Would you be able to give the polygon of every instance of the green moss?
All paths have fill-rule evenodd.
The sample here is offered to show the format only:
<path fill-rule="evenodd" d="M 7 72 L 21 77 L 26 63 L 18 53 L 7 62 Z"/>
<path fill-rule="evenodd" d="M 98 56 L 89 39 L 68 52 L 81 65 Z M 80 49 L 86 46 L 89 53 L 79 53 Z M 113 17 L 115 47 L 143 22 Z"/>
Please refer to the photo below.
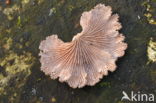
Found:
<path fill-rule="evenodd" d="M 50 16 L 56 13 L 56 8 L 52 7 L 54 8 L 51 8 L 49 12 L 49 16 Z"/>
<path fill-rule="evenodd" d="M 21 18 L 22 17 L 18 16 L 17 21 L 17 26 L 20 27 L 22 26 L 21 22 Z"/>
<path fill-rule="evenodd" d="M 3 39 L 7 42 L 3 45 L 4 49 L 9 50 L 11 47 L 13 43 L 13 40 L 10 38 L 5 38 Z"/>
<path fill-rule="evenodd" d="M 16 53 L 13 49 L 13 48 L 18 50 L 22 49 L 19 47 L 15 47 L 17 46 L 12 44 L 18 44 L 13 41 L 12 38 L 6 38 L 2 40 L 0 46 L 1 46 L 5 53 L 0 60 L 0 68 L 2 72 L 0 72 L 0 97 L 1 101 L 3 97 L 4 100 L 7 96 L 7 100 L 9 103 L 13 103 L 17 102 L 17 101 L 20 96 L 20 91 L 22 87 L 25 83 L 27 79 L 27 78 L 31 73 L 31 68 L 33 65 L 35 61 L 35 57 L 33 57 L 31 53 L 23 50 L 20 50 L 23 52 L 19 53 Z M 21 41 L 22 43 L 22 38 Z M 13 86 L 10 86 L 11 85 Z"/>
<path fill-rule="evenodd" d="M 13 20 L 14 18 L 14 13 L 17 13 L 20 8 L 20 6 L 16 4 L 15 3 L 12 7 L 4 8 L 3 13 L 7 16 L 8 20 Z"/>
<path fill-rule="evenodd" d="M 56 102 L 56 98 L 54 97 L 52 97 L 51 100 L 52 103 L 55 103 Z"/>
<path fill-rule="evenodd" d="M 109 87 L 110 88 L 111 87 L 111 83 L 109 82 L 102 82 L 98 85 L 101 87 Z"/>
<path fill-rule="evenodd" d="M 0 74 L 2 75 L 0 81 L 1 86 L 0 87 L 0 94 L 1 94 L 0 98 L 4 98 L 5 97 L 10 98 L 6 101 L 10 101 L 10 103 L 14 103 L 14 102 L 19 99 L 16 99 L 20 97 L 20 90 L 22 90 L 22 86 L 24 85 L 26 81 L 28 76 L 31 74 L 31 70 L 30 69 L 33 63 L 32 56 L 31 57 L 30 53 L 23 54 L 19 56 L 17 54 L 13 53 L 9 54 L 11 55 L 5 56 L 7 57 L 2 59 L 4 60 L 0 60 L 4 64 L 1 64 L 1 67 L 5 70 L 2 70 L 6 73 L 4 74 Z M 14 86 L 13 84 L 12 87 L 10 87 L 10 86 L 13 81 Z M 14 95 L 15 93 L 19 95 Z"/>
<path fill-rule="evenodd" d="M 149 61 L 154 62 L 156 62 L 156 41 L 153 40 L 153 38 L 151 38 L 148 44 L 147 50 L 147 54 Z"/>
<path fill-rule="evenodd" d="M 21 1 L 22 5 L 25 5 L 29 3 L 31 1 L 29 0 L 23 0 Z"/>
<path fill-rule="evenodd" d="M 116 103 L 123 103 L 125 102 L 119 101 Z"/>
<path fill-rule="evenodd" d="M 144 16 L 148 19 L 146 20 L 150 23 L 148 24 L 152 24 L 156 25 L 156 17 L 155 19 L 156 13 L 155 15 L 156 10 L 154 6 L 156 3 L 156 1 L 154 0 L 147 0 L 142 3 L 142 4 L 146 9 L 146 13 L 145 11 Z"/>
<path fill-rule="evenodd" d="M 26 69 L 29 68 L 30 68 L 31 64 L 27 63 L 30 61 L 31 61 L 32 57 L 30 53 L 23 53 L 23 54 L 19 56 L 15 53 L 13 52 L 9 52 L 11 53 L 4 58 L 2 59 L 4 60 L 1 60 L 3 64 L 3 67 L 7 69 L 4 70 L 8 73 L 6 74 L 13 74 L 13 75 L 17 73 L 21 72 Z M 1 63 L 0 65 L 2 66 Z"/>

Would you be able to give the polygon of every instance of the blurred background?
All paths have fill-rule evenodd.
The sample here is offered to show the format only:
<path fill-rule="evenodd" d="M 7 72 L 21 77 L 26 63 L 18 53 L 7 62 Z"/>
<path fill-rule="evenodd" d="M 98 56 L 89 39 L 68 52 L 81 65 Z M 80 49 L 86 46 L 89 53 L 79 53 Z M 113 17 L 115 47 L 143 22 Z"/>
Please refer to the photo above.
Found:
<path fill-rule="evenodd" d="M 123 97 L 122 91 L 125 91 L 130 94 L 131 91 L 145 93 L 149 94 L 151 93 L 156 95 L 156 0 L 75 0 L 77 1 L 71 0 L 0 0 L 0 103 L 129 103 L 126 101 L 121 101 L 122 95 Z M 99 83 L 92 87 L 88 86 L 81 89 L 73 89 L 69 87 L 66 83 L 61 83 L 57 80 L 53 80 L 40 71 L 40 65 L 38 53 L 39 53 L 39 43 L 48 36 L 53 34 L 57 34 L 64 41 L 71 41 L 74 34 L 75 35 L 82 30 L 81 29 L 79 22 L 81 14 L 85 11 L 89 10 L 99 3 L 102 3 L 106 5 L 110 5 L 113 9 L 113 13 L 118 13 L 120 17 L 120 21 L 123 27 L 120 31 L 124 34 L 126 38 L 125 42 L 128 43 L 128 48 L 124 57 L 118 59 L 117 64 L 118 67 L 116 71 L 103 78 Z"/>

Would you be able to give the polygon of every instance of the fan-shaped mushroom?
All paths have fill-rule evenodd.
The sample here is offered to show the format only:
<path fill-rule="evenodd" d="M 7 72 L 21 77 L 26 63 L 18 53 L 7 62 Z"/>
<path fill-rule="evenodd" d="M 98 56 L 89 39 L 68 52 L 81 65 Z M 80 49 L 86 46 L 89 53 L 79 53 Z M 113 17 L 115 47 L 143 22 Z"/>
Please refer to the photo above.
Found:
<path fill-rule="evenodd" d="M 49 75 L 53 79 L 59 78 L 59 81 L 63 82 L 67 82 L 72 88 L 80 88 L 85 86 L 86 85 L 94 85 L 104 76 L 108 75 L 108 71 L 113 71 L 117 68 L 115 63 L 118 57 L 120 57 L 124 55 L 124 51 L 127 47 L 127 44 L 123 42 L 124 38 L 124 36 L 117 31 L 121 29 L 121 25 L 118 21 L 119 16 L 116 14 L 112 15 L 111 7 L 110 6 L 106 6 L 103 4 L 98 4 L 98 5 L 94 7 L 95 8 L 87 12 L 84 12 L 81 17 L 80 24 L 82 27 L 82 32 L 74 36 L 72 41 L 70 42 L 65 43 L 59 39 L 58 39 L 57 35 L 53 35 L 46 38 L 46 40 L 43 40 L 40 45 L 39 48 L 41 50 L 40 54 L 41 58 L 40 60 L 41 64 L 41 69 L 45 74 Z"/>

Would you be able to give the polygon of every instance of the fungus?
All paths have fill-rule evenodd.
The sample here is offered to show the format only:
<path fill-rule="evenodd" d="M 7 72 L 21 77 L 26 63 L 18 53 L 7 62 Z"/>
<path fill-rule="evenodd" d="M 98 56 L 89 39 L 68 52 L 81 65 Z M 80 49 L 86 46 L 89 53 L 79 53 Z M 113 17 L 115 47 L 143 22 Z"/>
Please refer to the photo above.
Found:
<path fill-rule="evenodd" d="M 43 40 L 40 45 L 39 48 L 41 51 L 39 55 L 41 56 L 40 63 L 41 61 L 41 70 L 47 75 L 51 75 L 49 76 L 53 79 L 57 79 L 58 78 L 60 82 L 67 82 L 71 88 L 81 88 L 87 85 L 93 86 L 94 85 L 98 82 L 99 82 L 102 77 L 108 75 L 108 71 L 109 71 L 113 72 L 116 68 L 116 64 L 115 63 L 118 57 L 119 57 L 123 56 L 125 52 L 123 51 L 127 48 L 127 44 L 123 42 L 123 41 L 125 37 L 117 31 L 121 29 L 121 25 L 118 21 L 119 16 L 116 14 L 112 15 L 112 11 L 110 6 L 106 6 L 103 4 L 98 4 L 98 5 L 94 7 L 95 8 L 91 10 L 83 13 L 80 19 L 80 24 L 82 27 L 82 32 L 74 36 L 71 42 L 66 42 L 65 44 L 62 40 L 58 39 L 58 35 L 52 35 L 47 37 L 46 40 Z"/>

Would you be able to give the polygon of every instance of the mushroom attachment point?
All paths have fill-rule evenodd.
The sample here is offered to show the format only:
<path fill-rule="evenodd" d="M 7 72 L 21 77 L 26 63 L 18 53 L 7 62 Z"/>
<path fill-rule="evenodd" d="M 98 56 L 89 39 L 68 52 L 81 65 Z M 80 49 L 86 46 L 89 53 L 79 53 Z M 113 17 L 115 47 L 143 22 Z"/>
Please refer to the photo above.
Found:
<path fill-rule="evenodd" d="M 83 13 L 80 19 L 80 24 L 82 27 L 82 32 L 81 32 L 74 36 L 71 42 L 64 42 L 57 37 L 57 35 L 53 35 L 49 36 L 44 40 L 41 42 L 39 47 L 40 51 L 40 55 L 41 69 L 45 74 L 50 76 L 53 80 L 58 78 L 60 82 L 67 82 L 71 88 L 81 88 L 87 85 L 92 86 L 99 82 L 102 77 L 108 75 L 108 71 L 109 71 L 113 72 L 116 68 L 116 64 L 115 63 L 118 58 L 119 57 L 123 56 L 127 47 L 127 44 L 123 42 L 125 37 L 121 34 L 120 34 L 118 30 L 120 30 L 122 26 L 121 25 L 118 20 L 119 16 L 116 14 L 112 14 L 112 10 L 110 6 L 106 6 L 103 4 L 99 4 L 89 11 Z"/>

